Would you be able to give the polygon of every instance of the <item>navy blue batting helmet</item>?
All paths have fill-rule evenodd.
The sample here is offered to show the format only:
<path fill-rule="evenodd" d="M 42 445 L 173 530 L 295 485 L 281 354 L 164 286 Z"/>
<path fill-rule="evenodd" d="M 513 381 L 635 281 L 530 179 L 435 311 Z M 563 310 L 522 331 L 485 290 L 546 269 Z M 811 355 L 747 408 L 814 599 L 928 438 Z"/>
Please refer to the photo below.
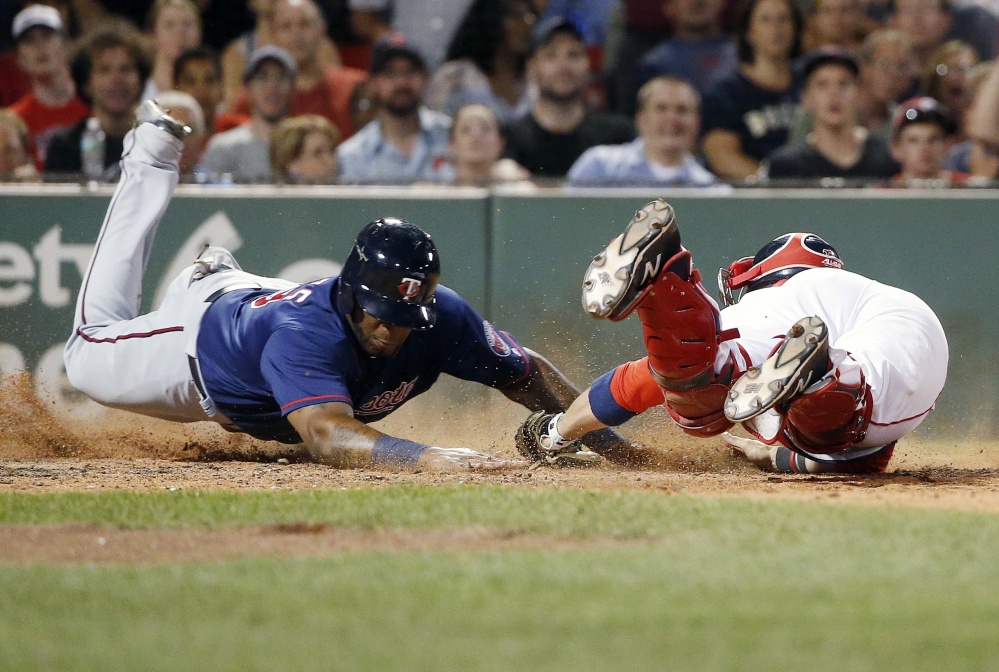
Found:
<path fill-rule="evenodd" d="M 360 232 L 345 262 L 339 279 L 336 299 L 338 308 L 344 314 L 349 316 L 355 305 L 382 322 L 395 326 L 426 330 L 434 325 L 436 317 L 434 296 L 440 273 L 440 263 L 436 246 L 428 233 L 408 221 L 395 218 L 382 218 L 369 223 Z"/>

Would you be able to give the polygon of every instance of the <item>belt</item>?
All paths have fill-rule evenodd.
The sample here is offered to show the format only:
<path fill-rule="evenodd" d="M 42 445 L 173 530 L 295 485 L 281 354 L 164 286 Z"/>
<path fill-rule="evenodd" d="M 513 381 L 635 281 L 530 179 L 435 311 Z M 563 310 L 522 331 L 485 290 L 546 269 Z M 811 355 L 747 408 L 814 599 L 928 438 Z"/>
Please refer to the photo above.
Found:
<path fill-rule="evenodd" d="M 207 393 L 198 358 L 194 356 L 188 355 L 188 361 L 192 379 L 199 397 L 199 404 L 207 416 L 215 420 L 225 428 L 235 428 L 235 424 L 219 412 L 215 403 Z M 212 304 L 227 293 L 242 289 L 261 289 L 260 284 L 244 282 L 224 287 L 211 294 L 204 302 Z"/>
<path fill-rule="evenodd" d="M 199 404 L 209 417 L 214 418 L 218 413 L 215 403 L 207 394 L 197 358 L 189 355 L 188 360 L 193 381 L 199 397 Z"/>

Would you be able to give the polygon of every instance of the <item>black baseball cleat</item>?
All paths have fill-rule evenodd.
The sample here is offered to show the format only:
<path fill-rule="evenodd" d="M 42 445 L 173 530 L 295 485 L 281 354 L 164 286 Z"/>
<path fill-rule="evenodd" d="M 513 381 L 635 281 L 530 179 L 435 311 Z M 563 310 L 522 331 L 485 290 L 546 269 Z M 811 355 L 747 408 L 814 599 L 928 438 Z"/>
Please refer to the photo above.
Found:
<path fill-rule="evenodd" d="M 734 422 L 744 422 L 760 415 L 782 402 L 789 401 L 822 377 L 829 369 L 828 346 L 828 328 L 818 316 L 805 317 L 794 324 L 777 350 L 759 367 L 752 367 L 732 385 L 724 406 L 725 417 Z"/>
<path fill-rule="evenodd" d="M 665 263 L 681 250 L 680 236 L 673 207 L 661 198 L 647 204 L 637 212 L 622 234 L 612 240 L 608 246 L 595 257 L 585 273 L 582 291 L 582 302 L 585 312 L 598 319 L 622 320 L 630 314 L 641 300 L 644 290 L 654 282 Z"/>
<path fill-rule="evenodd" d="M 182 141 L 192 132 L 191 128 L 174 118 L 165 110 L 159 104 L 156 100 L 150 99 L 142 102 L 136 110 L 135 115 L 135 126 L 145 123 L 150 123 L 166 131 L 176 138 Z"/>
<path fill-rule="evenodd" d="M 558 443 L 548 434 L 548 427 L 556 415 L 542 412 L 533 413 L 518 430 L 514 441 L 519 453 L 534 464 L 553 466 L 590 466 L 602 461 L 601 456 L 583 446 L 577 441 L 564 440 Z"/>

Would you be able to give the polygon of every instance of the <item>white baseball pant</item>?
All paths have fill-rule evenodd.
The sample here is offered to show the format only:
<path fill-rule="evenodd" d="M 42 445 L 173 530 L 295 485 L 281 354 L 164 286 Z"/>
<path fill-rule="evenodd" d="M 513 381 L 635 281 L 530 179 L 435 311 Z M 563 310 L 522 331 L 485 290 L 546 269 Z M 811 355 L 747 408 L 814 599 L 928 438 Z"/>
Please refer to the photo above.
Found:
<path fill-rule="evenodd" d="M 128 133 L 124 142 L 121 178 L 112 198 L 78 296 L 72 333 L 63 353 L 69 383 L 102 405 L 178 422 L 214 420 L 227 425 L 228 421 L 219 414 L 211 418 L 200 403 L 188 356 L 196 357 L 195 346 L 201 317 L 210 305 L 206 300 L 221 289 L 242 284 L 284 289 L 294 284 L 238 271 L 224 271 L 193 282 L 194 266 L 187 267 L 170 285 L 160 306 L 154 311 L 139 316 L 142 282 L 156 232 L 178 182 L 178 163 L 183 143 L 155 125 L 144 123 Z"/>

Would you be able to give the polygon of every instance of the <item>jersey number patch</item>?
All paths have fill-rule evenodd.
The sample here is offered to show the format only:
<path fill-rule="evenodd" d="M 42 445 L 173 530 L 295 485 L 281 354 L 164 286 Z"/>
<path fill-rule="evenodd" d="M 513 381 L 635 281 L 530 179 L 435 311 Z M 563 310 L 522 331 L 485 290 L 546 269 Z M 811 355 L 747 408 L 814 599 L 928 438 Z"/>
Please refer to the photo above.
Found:
<path fill-rule="evenodd" d="M 250 305 L 254 308 L 260 308 L 277 301 L 286 300 L 301 304 L 312 294 L 313 290 L 308 287 L 299 287 L 293 289 L 281 291 L 267 296 L 255 299 Z"/>

